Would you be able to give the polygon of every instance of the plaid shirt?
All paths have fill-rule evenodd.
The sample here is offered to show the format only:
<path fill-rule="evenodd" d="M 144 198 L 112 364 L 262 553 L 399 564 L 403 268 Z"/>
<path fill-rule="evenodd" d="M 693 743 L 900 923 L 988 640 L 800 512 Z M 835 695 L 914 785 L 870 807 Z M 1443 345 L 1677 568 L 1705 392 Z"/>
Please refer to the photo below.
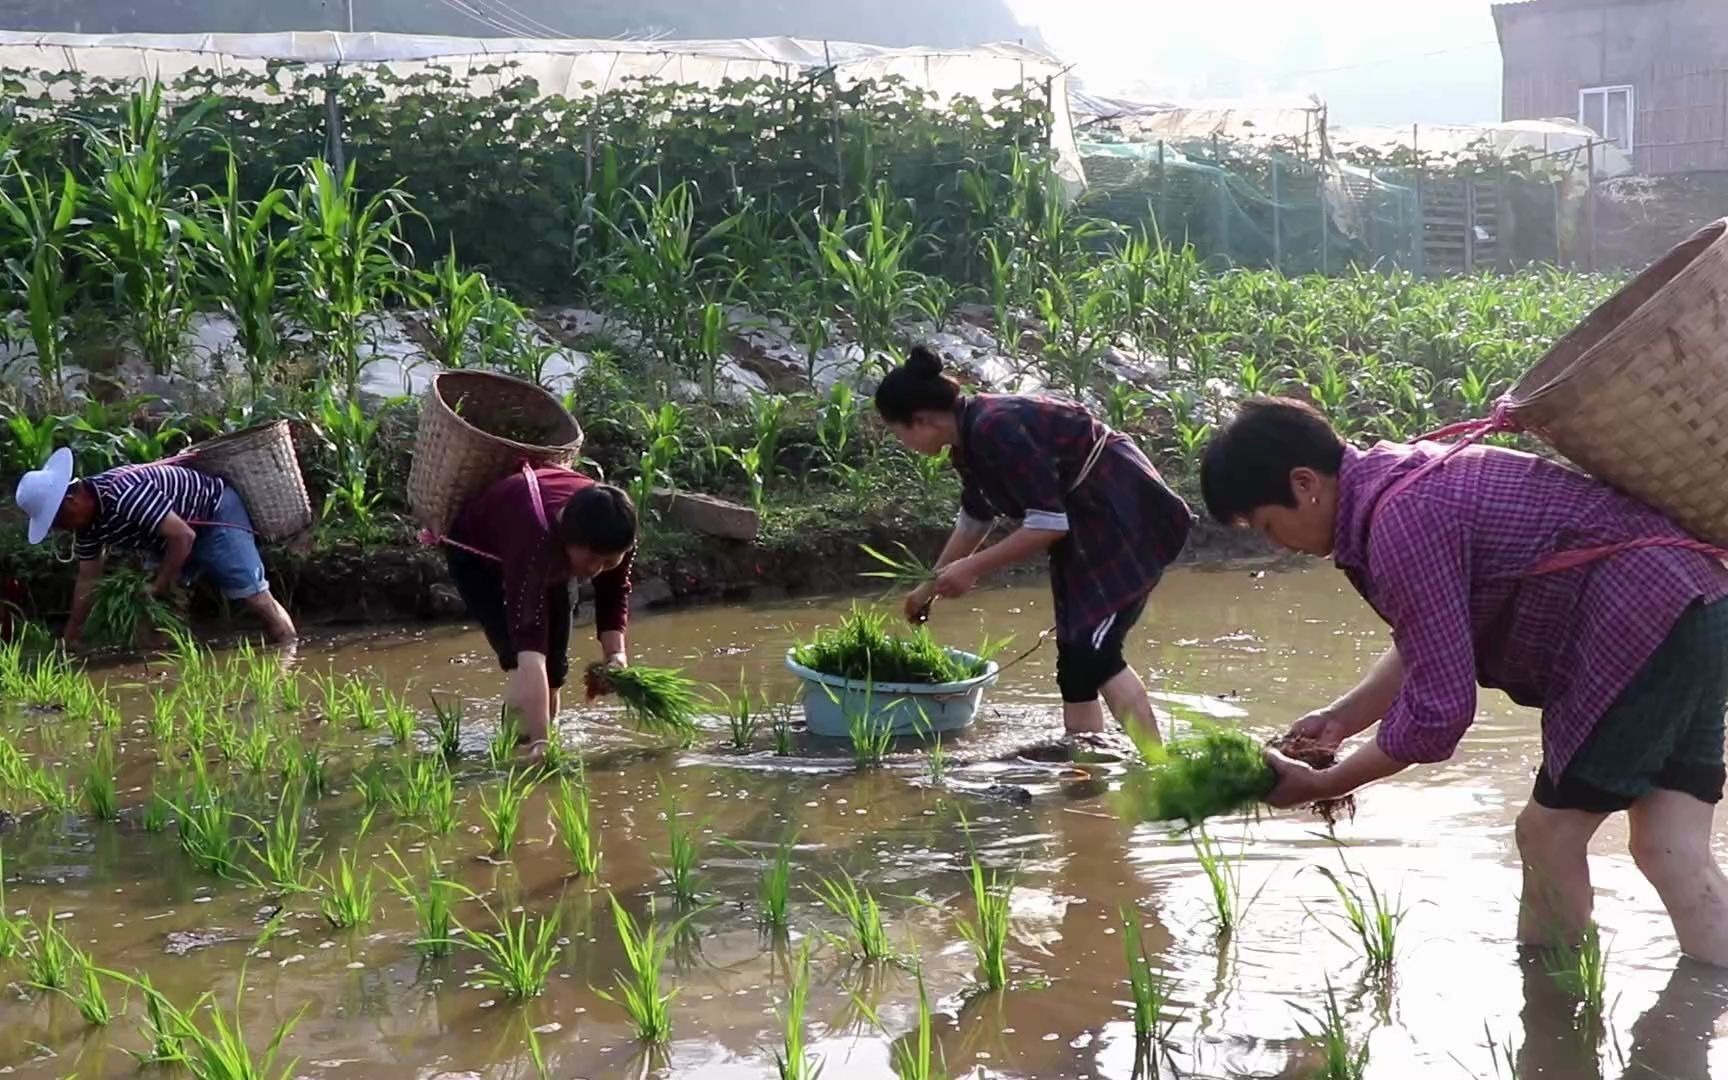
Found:
<path fill-rule="evenodd" d="M 964 399 L 959 406 L 959 435 L 951 459 L 963 483 L 962 514 L 979 522 L 990 522 L 1000 515 L 1022 520 L 1030 528 L 1066 529 L 1068 534 L 1050 550 L 1052 585 L 1059 641 L 1085 642 L 1105 619 L 1146 596 L 1181 551 L 1193 518 L 1189 508 L 1162 480 L 1142 452 L 1126 437 L 1114 434 L 1078 404 L 1047 397 L 981 395 Z M 1073 486 L 1098 438 L 1112 440 L 1083 485 Z"/>
<path fill-rule="evenodd" d="M 1686 535 L 1662 514 L 1578 471 L 1528 454 L 1497 448 L 1467 448 L 1379 506 L 1380 497 L 1397 479 L 1445 450 L 1441 445 L 1383 443 L 1365 452 L 1348 447 L 1339 473 L 1334 561 L 1390 627 L 1406 672 L 1402 691 L 1379 727 L 1378 746 L 1401 762 L 1435 762 L 1449 758 L 1476 716 L 1476 684 L 1505 691 L 1518 704 L 1541 707 L 1545 767 L 1555 779 L 1689 605 L 1728 596 L 1728 569 L 1706 556 L 1668 547 L 1626 552 L 1571 570 L 1530 577 L 1523 573 L 1552 553 L 1655 535 Z"/>
<path fill-rule="evenodd" d="M 74 555 L 83 562 L 101 557 L 108 546 L 143 551 L 160 556 L 165 546 L 157 531 L 171 511 L 190 523 L 211 521 L 226 487 L 220 478 L 183 467 L 159 464 L 142 466 L 125 466 L 89 477 L 87 482 L 96 494 L 98 509 L 92 524 L 74 534 Z"/>

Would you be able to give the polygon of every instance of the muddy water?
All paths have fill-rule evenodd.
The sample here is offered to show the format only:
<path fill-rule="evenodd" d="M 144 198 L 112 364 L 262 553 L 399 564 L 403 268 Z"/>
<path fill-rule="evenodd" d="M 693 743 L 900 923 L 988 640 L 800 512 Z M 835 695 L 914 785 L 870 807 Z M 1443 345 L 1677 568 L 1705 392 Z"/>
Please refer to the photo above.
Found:
<path fill-rule="evenodd" d="M 108 968 L 145 971 L 177 1001 L 209 989 L 229 1003 L 245 966 L 244 1019 L 255 1046 L 281 1021 L 300 1016 L 286 1047 L 299 1075 L 359 1078 L 529 1076 L 522 1031 L 536 1027 L 553 1077 L 771 1077 L 788 951 L 759 933 L 750 913 L 761 851 L 797 828 L 799 885 L 846 868 L 881 895 L 897 945 L 922 958 L 950 1071 L 1008 1077 L 1130 1077 L 1134 1064 L 1118 910 L 1132 910 L 1169 979 L 1171 1028 L 1163 1044 L 1165 1076 L 1268 1077 L 1312 1076 L 1321 1058 L 1303 1031 L 1333 986 L 1351 1031 L 1371 1047 L 1371 1078 L 1497 1076 L 1485 1033 L 1514 1050 L 1520 1077 L 1728 1077 L 1728 1043 L 1715 1038 L 1728 1004 L 1728 984 L 1678 961 L 1659 901 L 1626 857 L 1623 822 L 1603 829 L 1594 866 L 1609 949 L 1611 1017 L 1600 1040 L 1579 1035 L 1568 999 L 1510 943 L 1519 884 L 1511 832 L 1537 756 L 1534 716 L 1490 695 L 1458 759 L 1373 788 L 1337 832 L 1348 860 L 1408 906 L 1391 984 L 1366 979 L 1355 951 L 1332 936 L 1336 906 L 1315 865 L 1338 866 L 1341 853 L 1306 816 L 1215 823 L 1214 836 L 1243 853 L 1246 912 L 1236 933 L 1221 939 L 1210 919 L 1209 890 L 1185 839 L 1113 818 L 1110 800 L 1059 786 L 1033 769 L 982 762 L 1057 722 L 1050 648 L 1007 673 L 977 731 L 954 744 L 959 782 L 1027 781 L 1039 794 L 1024 807 L 927 785 L 916 759 L 860 774 L 829 749 L 803 746 L 794 760 L 719 752 L 720 733 L 692 752 L 613 752 L 642 744 L 606 713 L 567 707 L 562 736 L 596 756 L 589 775 L 606 852 L 599 887 L 569 879 L 536 795 L 513 863 L 488 862 L 477 796 L 487 781 L 476 761 L 462 780 L 464 828 L 434 847 L 491 904 L 557 917 L 566 945 L 548 994 L 524 1008 L 472 986 L 473 954 L 424 965 L 411 953 L 412 915 L 384 889 L 377 920 L 360 932 L 330 933 L 309 901 L 291 904 L 286 933 L 247 956 L 265 901 L 259 891 L 197 876 L 168 838 L 118 826 L 38 819 L 5 838 L 8 908 L 65 914 L 64 929 Z M 1209 713 L 1266 736 L 1343 689 L 1386 642 L 1380 627 L 1334 572 L 1180 572 L 1169 576 L 1131 644 L 1133 658 L 1177 717 Z M 605 892 L 639 913 L 672 906 L 656 867 L 666 848 L 663 791 L 678 797 L 682 822 L 705 839 L 703 881 L 711 905 L 694 915 L 670 962 L 677 987 L 673 1040 L 663 1054 L 643 1056 L 618 1009 L 598 996 L 621 961 Z M 890 1046 L 850 1004 L 861 993 L 896 1036 L 913 1027 L 917 990 L 903 971 L 854 968 L 825 935 L 841 928 L 806 895 L 794 896 L 794 936 L 817 941 L 808 1027 L 828 1077 L 891 1077 Z M 850 601 L 697 610 L 642 619 L 634 631 L 634 655 L 728 686 L 740 675 L 788 691 L 781 660 L 788 642 Z M 488 715 L 499 685 L 478 634 L 444 630 L 328 642 L 309 649 L 309 666 L 375 672 L 381 684 L 468 695 L 471 715 Z M 132 1023 L 88 1032 L 69 1002 L 10 994 L 0 1004 L 0 1073 L 30 1077 L 131 1075 Z M 966 910 L 962 813 L 988 863 L 1016 873 L 1010 988 L 994 995 L 975 990 L 972 960 L 951 919 Z M 1048 594 L 1034 585 L 985 593 L 936 611 L 935 630 L 957 645 L 1010 632 L 1029 644 L 1050 619 Z M 327 857 L 356 833 L 359 802 L 337 765 L 337 789 L 312 818 Z M 422 838 L 384 820 L 363 847 L 416 847 Z M 164 949 L 191 931 L 212 942 L 179 956 Z"/>

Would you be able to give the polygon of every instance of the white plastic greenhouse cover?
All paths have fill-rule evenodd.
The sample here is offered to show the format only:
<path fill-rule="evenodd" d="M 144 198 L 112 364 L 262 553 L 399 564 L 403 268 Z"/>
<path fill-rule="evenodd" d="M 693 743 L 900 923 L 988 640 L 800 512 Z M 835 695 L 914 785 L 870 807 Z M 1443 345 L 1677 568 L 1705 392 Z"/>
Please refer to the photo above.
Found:
<path fill-rule="evenodd" d="M 959 49 L 893 48 L 782 37 L 671 41 L 446 37 L 373 33 L 295 32 L 263 34 L 119 35 L 0 33 L 0 68 L 23 72 L 75 70 L 98 78 L 172 80 L 195 70 L 263 73 L 270 62 L 382 65 L 405 77 L 434 66 L 466 77 L 475 93 L 486 93 L 512 77 L 531 76 L 548 96 L 580 97 L 599 93 L 633 79 L 650 78 L 702 86 L 755 78 L 797 79 L 831 63 L 842 84 L 894 76 L 934 94 L 941 103 L 968 96 L 988 106 L 994 93 L 1030 83 L 1049 86 L 1053 114 L 1052 145 L 1060 176 L 1075 188 L 1083 184 L 1068 101 L 1067 67 L 1053 57 L 1017 44 L 1001 43 Z M 509 74 L 480 74 L 481 69 L 510 64 Z"/>

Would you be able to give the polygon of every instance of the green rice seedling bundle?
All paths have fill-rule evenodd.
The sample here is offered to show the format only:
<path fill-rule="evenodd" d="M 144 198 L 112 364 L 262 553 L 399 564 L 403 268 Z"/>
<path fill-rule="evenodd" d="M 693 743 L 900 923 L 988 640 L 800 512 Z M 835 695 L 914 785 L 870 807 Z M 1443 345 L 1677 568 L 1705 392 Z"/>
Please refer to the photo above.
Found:
<path fill-rule="evenodd" d="M 1348 945 L 1352 938 L 1362 951 L 1370 975 L 1385 977 L 1391 973 L 1397 952 L 1398 930 L 1407 913 L 1398 900 L 1385 894 L 1367 874 L 1353 869 L 1346 863 L 1341 874 L 1323 866 L 1313 867 L 1332 885 L 1341 905 L 1343 922 L 1350 932 L 1348 936 L 1330 927 L 1333 936 Z"/>
<path fill-rule="evenodd" d="M 89 954 L 73 946 L 74 962 L 71 985 L 61 992 L 72 1001 L 87 1024 L 95 1027 L 106 1026 L 113 1019 L 113 1011 L 107 999 L 99 970 L 93 963 Z"/>
<path fill-rule="evenodd" d="M 130 648 L 134 646 L 141 628 L 166 633 L 186 630 L 185 623 L 172 606 L 151 592 L 151 579 L 140 571 L 117 567 L 104 575 L 96 584 L 85 632 L 88 640 L 97 647 Z"/>
<path fill-rule="evenodd" d="M 693 738 L 700 709 L 695 683 L 683 676 L 679 670 L 642 666 L 616 667 L 598 663 L 587 668 L 585 679 L 588 700 L 614 694 L 625 707 L 626 713 L 640 729 L 671 734 L 685 744 Z"/>
<path fill-rule="evenodd" d="M 506 704 L 501 708 L 499 722 L 488 744 L 488 759 L 493 769 L 501 769 L 509 765 L 515 757 L 521 727 L 516 709 Z"/>
<path fill-rule="evenodd" d="M 993 868 L 987 876 L 975 853 L 970 864 L 970 882 L 975 914 L 972 919 L 962 919 L 958 925 L 963 936 L 972 948 L 984 977 L 985 986 L 991 990 L 1001 990 L 1007 983 L 1007 967 L 1006 954 L 1010 925 L 1011 897 L 1014 885 L 1012 875 L 1002 880 Z"/>
<path fill-rule="evenodd" d="M 29 924 L 24 917 L 11 915 L 6 905 L 4 882 L 5 876 L 3 852 L 0 852 L 0 963 L 15 958 L 26 948 Z"/>
<path fill-rule="evenodd" d="M 792 871 L 791 857 L 795 841 L 789 839 L 777 847 L 773 858 L 765 863 L 759 885 L 759 917 L 763 925 L 774 931 L 783 931 L 789 926 L 789 906 Z"/>
<path fill-rule="evenodd" d="M 522 808 L 535 786 L 536 777 L 531 773 L 509 775 L 498 789 L 496 799 L 490 799 L 482 792 L 480 810 L 493 830 L 493 855 L 507 859 L 513 850 L 520 829 Z"/>
<path fill-rule="evenodd" d="M 597 873 L 602 857 L 598 834 L 592 823 L 590 800 L 584 771 L 579 762 L 573 779 L 567 776 L 560 776 L 557 795 L 551 800 L 553 822 L 559 839 L 567 852 L 577 876 L 592 877 Z"/>
<path fill-rule="evenodd" d="M 780 1016 L 783 1031 L 782 1046 L 775 1053 L 777 1080 L 818 1080 L 822 1070 L 821 1060 L 807 1053 L 804 1019 L 807 1008 L 810 985 L 810 939 L 806 938 L 793 959 L 785 1004 Z"/>
<path fill-rule="evenodd" d="M 146 1002 L 146 1013 L 159 1037 L 152 1040 L 155 1049 L 173 1052 L 170 1060 L 194 1080 L 291 1080 L 296 1074 L 296 1060 L 277 1067 L 281 1046 L 303 1016 L 308 1005 L 277 1026 L 260 1054 L 249 1045 L 242 1024 L 246 988 L 245 969 L 242 965 L 231 1010 L 225 1011 L 216 1006 L 213 994 L 206 992 L 183 1011 L 145 979 L 108 973 L 142 993 Z"/>
<path fill-rule="evenodd" d="M 382 694 L 382 708 L 385 725 L 398 745 L 410 747 L 419 725 L 419 716 L 402 697 L 386 691 Z"/>
<path fill-rule="evenodd" d="M 1133 1011 L 1133 1020 L 1137 1062 L 1142 1062 L 1151 1055 L 1168 998 L 1168 986 L 1162 977 L 1154 973 L 1145 947 L 1140 923 L 1131 909 L 1123 908 L 1120 913 L 1124 931 L 1124 939 Z M 1137 1068 L 1135 1073 L 1143 1075 L 1145 1069 Z"/>
<path fill-rule="evenodd" d="M 850 874 L 843 871 L 839 878 L 823 878 L 812 892 L 821 904 L 833 914 L 846 922 L 850 935 L 849 939 L 834 939 L 837 944 L 850 949 L 857 961 L 872 962 L 896 959 L 896 954 L 889 939 L 878 902 L 868 888 L 862 888 Z"/>
<path fill-rule="evenodd" d="M 111 822 L 119 820 L 120 810 L 118 790 L 115 779 L 115 764 L 113 746 L 105 740 L 100 742 L 90 758 L 83 783 L 83 792 L 86 809 L 94 820 Z"/>
<path fill-rule="evenodd" d="M 894 1074 L 901 1080 L 949 1080 L 950 1076 L 944 1052 L 935 1038 L 934 1017 L 921 967 L 915 977 L 918 994 L 918 1022 L 915 1030 L 893 1043 L 891 1057 Z M 854 1003 L 862 1014 L 885 1036 L 892 1034 L 876 1011 L 860 997 L 854 994 Z"/>
<path fill-rule="evenodd" d="M 130 1051 L 140 1067 L 172 1065 L 183 1059 L 183 1042 L 173 1019 L 163 1006 L 164 999 L 151 983 L 147 974 L 141 973 L 132 984 L 140 990 L 144 1003 L 144 1014 L 141 1028 L 149 1047 L 144 1051 Z"/>
<path fill-rule="evenodd" d="M 678 803 L 675 797 L 668 796 L 666 814 L 668 826 L 668 860 L 662 870 L 677 902 L 681 905 L 691 905 L 699 900 L 700 882 L 698 873 L 699 853 L 698 844 L 691 831 L 679 821 Z"/>
<path fill-rule="evenodd" d="M 1334 987 L 1328 978 L 1326 985 L 1326 999 L 1323 1009 L 1318 1012 L 1299 1005 L 1293 1006 L 1315 1024 L 1311 1027 L 1299 1020 L 1298 1027 L 1305 1037 L 1320 1044 L 1322 1057 L 1319 1068 L 1309 1074 L 1316 1080 L 1363 1080 L 1369 1063 L 1369 1047 L 1366 1041 L 1357 1043 L 1350 1033 L 1338 1005 Z"/>
<path fill-rule="evenodd" d="M 49 992 L 66 991 L 71 985 L 74 968 L 79 952 L 58 928 L 55 913 L 50 909 L 43 925 L 26 943 L 23 952 L 25 963 L 27 985 L 34 989 Z"/>
<path fill-rule="evenodd" d="M 1575 946 L 1558 946 L 1547 950 L 1544 959 L 1549 975 L 1561 989 L 1576 1000 L 1580 1019 L 1587 1030 L 1598 1031 L 1606 1011 L 1608 949 L 1602 940 L 1599 927 L 1592 923 Z"/>
<path fill-rule="evenodd" d="M 1132 775 L 1122 789 L 1127 807 L 1138 820 L 1184 822 L 1192 827 L 1211 817 L 1253 811 L 1273 789 L 1277 778 L 1265 758 L 1262 746 L 1236 729 L 1206 725 L 1198 727 L 1193 734 L 1177 738 L 1162 746 L 1152 743 L 1140 746 L 1148 769 Z"/>
<path fill-rule="evenodd" d="M 820 628 L 811 639 L 794 647 L 793 659 L 801 665 L 820 673 L 856 681 L 941 684 L 964 681 L 982 674 L 987 668 L 988 660 L 971 661 L 955 657 L 935 640 L 927 628 L 921 627 L 907 634 L 890 633 L 888 615 L 855 607 L 838 625 Z"/>
<path fill-rule="evenodd" d="M 788 757 L 792 755 L 794 747 L 793 709 L 790 704 L 782 702 L 775 705 L 772 712 L 771 731 L 774 755 L 780 757 Z"/>
<path fill-rule="evenodd" d="M 357 850 L 349 849 L 338 853 L 334 872 L 319 877 L 317 882 L 320 892 L 320 912 L 333 929 L 343 930 L 365 925 L 371 921 L 374 908 L 372 876 L 370 866 L 363 875 L 359 871 L 360 856 Z"/>
<path fill-rule="evenodd" d="M 461 754 L 461 733 L 465 708 L 464 701 L 460 696 L 448 701 L 432 695 L 432 703 L 438 725 L 438 747 L 446 758 L 454 759 Z"/>
<path fill-rule="evenodd" d="M 745 753 L 751 749 L 761 724 L 761 714 L 741 671 L 736 695 L 727 694 L 723 696 L 731 748 Z"/>
<path fill-rule="evenodd" d="M 317 848 L 316 842 L 306 844 L 302 839 L 303 802 L 298 792 L 291 785 L 279 798 L 276 816 L 267 824 L 251 818 L 247 819 L 263 837 L 262 843 L 248 840 L 245 846 L 264 871 L 261 880 L 279 895 L 304 891 L 311 859 Z"/>

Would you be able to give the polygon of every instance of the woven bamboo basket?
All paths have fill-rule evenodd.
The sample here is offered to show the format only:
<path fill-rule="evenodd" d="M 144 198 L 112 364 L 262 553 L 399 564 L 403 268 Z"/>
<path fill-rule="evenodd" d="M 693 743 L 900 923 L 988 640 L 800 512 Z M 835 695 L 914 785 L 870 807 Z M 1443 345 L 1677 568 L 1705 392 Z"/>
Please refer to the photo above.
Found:
<path fill-rule="evenodd" d="M 1703 541 L 1728 547 L 1728 221 L 1727 217 L 1700 230 L 1622 288 L 1551 349 L 1507 394 L 1510 416 L 1517 426 L 1539 436 L 1586 471 L 1660 510 Z"/>
<path fill-rule="evenodd" d="M 456 371 L 437 374 L 423 401 L 408 488 L 409 504 L 419 525 L 443 534 L 464 503 L 526 460 L 538 465 L 571 465 L 579 454 L 584 437 L 580 426 L 553 396 L 534 383 L 492 373 Z"/>
<path fill-rule="evenodd" d="M 221 478 L 237 490 L 245 504 L 256 534 L 267 541 L 289 541 L 303 534 L 313 523 L 312 509 L 295 450 L 290 424 L 284 419 L 213 439 L 188 450 L 186 466 Z"/>

